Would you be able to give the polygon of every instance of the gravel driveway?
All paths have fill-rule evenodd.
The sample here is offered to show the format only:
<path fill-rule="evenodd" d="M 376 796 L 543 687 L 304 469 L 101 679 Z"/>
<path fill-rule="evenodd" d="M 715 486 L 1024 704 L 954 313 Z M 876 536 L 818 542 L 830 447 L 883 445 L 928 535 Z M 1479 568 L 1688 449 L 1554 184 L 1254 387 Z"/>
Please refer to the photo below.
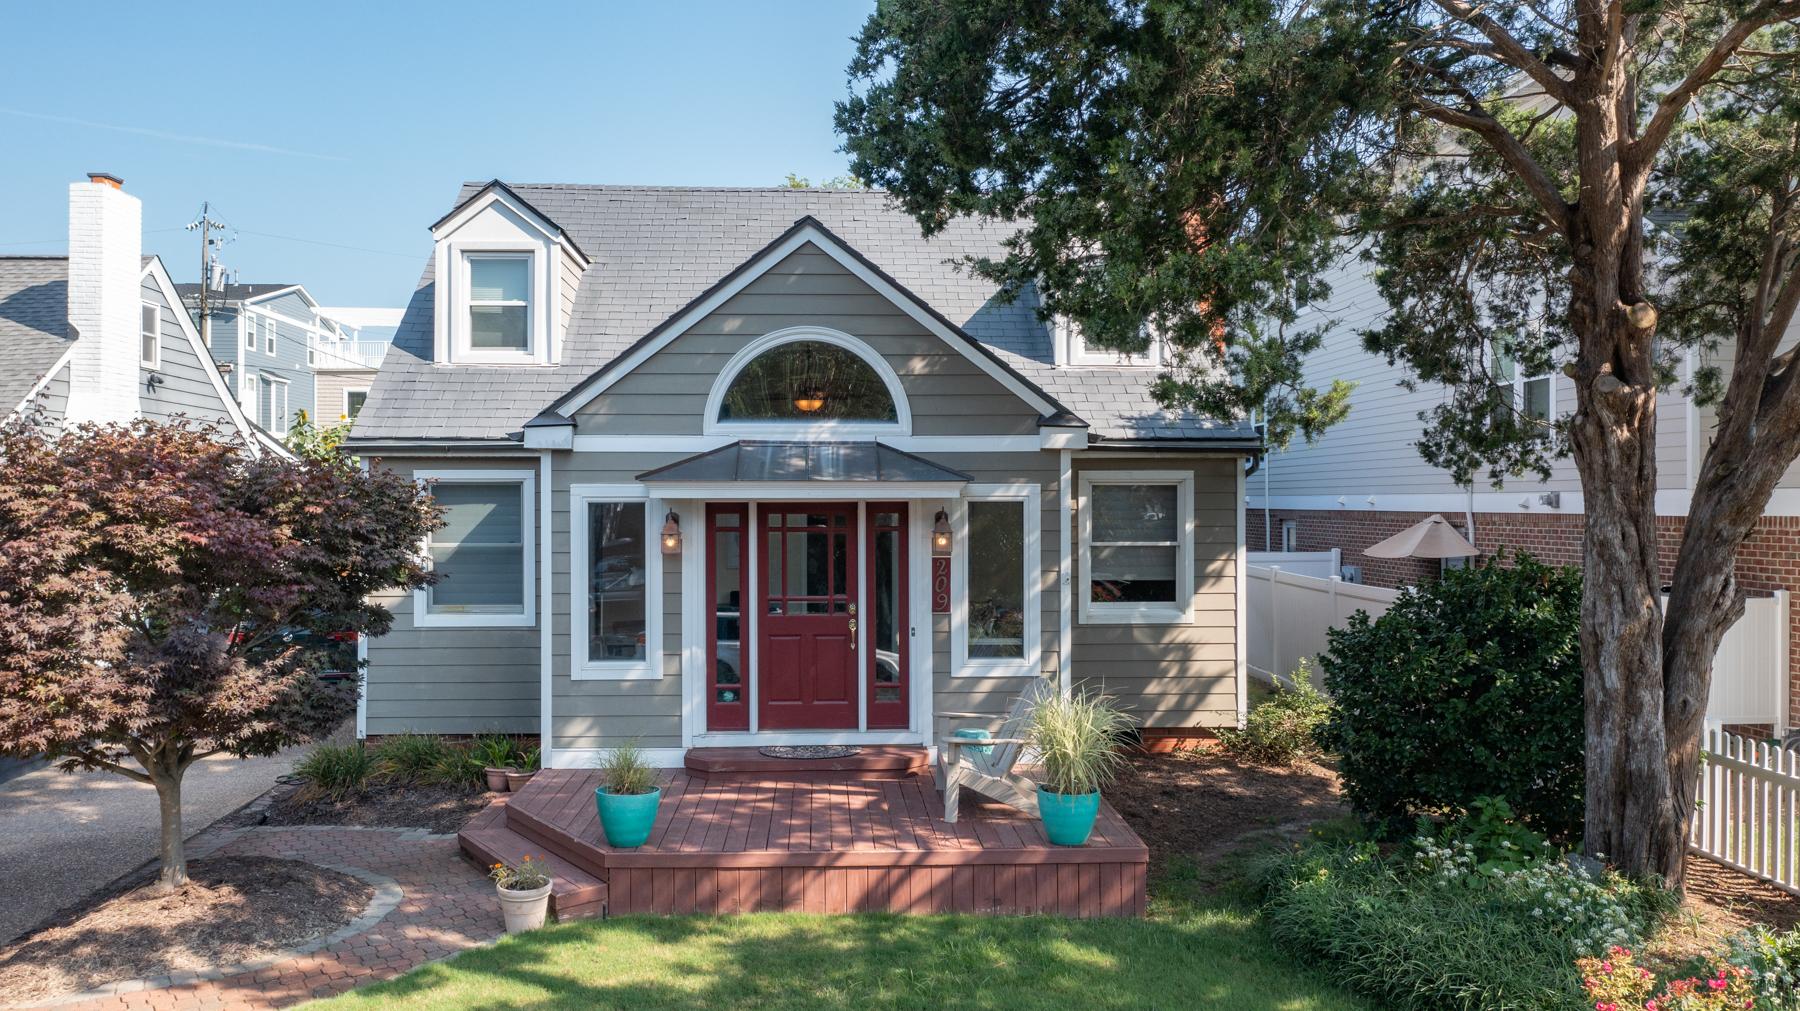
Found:
<path fill-rule="evenodd" d="M 0 944 L 8 943 L 46 917 L 155 857 L 159 833 L 158 803 L 154 788 L 109 772 L 65 773 L 40 765 L 0 782 L 0 880 L 5 881 L 4 901 L 0 901 Z M 203 760 L 188 771 L 184 783 L 184 830 L 191 836 L 271 788 L 308 749 L 302 746 L 268 758 L 242 760 L 221 756 Z"/>

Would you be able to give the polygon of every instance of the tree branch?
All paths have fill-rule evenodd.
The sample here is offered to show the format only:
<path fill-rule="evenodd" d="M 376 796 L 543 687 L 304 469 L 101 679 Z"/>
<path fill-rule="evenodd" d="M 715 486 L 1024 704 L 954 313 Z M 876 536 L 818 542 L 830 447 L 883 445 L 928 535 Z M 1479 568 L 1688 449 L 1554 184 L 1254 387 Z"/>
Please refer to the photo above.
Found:
<path fill-rule="evenodd" d="M 1547 64 L 1530 51 L 1503 26 L 1478 8 L 1460 0 L 1433 0 L 1437 5 L 1453 18 L 1473 26 L 1490 40 L 1505 62 L 1528 74 L 1544 88 L 1548 94 L 1564 104 L 1573 104 L 1573 96 L 1568 84 Z"/>
<path fill-rule="evenodd" d="M 1800 0 L 1765 0 L 1726 30 L 1708 53 L 1691 69 L 1683 80 L 1659 100 L 1655 111 L 1639 137 L 1626 145 L 1624 156 L 1628 176 L 1635 179 L 1648 171 L 1648 167 L 1696 93 L 1714 77 L 1756 31 L 1780 21 L 1800 17 Z"/>
<path fill-rule="evenodd" d="M 1507 163 L 1532 194 L 1550 221 L 1559 228 L 1566 230 L 1570 220 L 1571 210 L 1553 181 L 1516 136 L 1494 117 L 1481 108 L 1457 109 L 1422 101 L 1419 106 L 1421 114 L 1443 123 L 1473 132 L 1484 138 Z"/>

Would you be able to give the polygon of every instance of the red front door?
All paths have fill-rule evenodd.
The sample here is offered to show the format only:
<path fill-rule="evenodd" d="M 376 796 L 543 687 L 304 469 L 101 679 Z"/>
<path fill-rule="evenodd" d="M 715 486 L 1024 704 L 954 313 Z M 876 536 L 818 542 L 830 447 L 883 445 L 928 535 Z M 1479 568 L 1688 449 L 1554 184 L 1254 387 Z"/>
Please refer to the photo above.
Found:
<path fill-rule="evenodd" d="M 757 541 L 761 554 L 757 592 L 760 599 L 757 694 L 761 730 L 855 729 L 858 725 L 857 600 L 857 512 L 854 504 L 768 504 L 760 513 L 763 535 Z"/>

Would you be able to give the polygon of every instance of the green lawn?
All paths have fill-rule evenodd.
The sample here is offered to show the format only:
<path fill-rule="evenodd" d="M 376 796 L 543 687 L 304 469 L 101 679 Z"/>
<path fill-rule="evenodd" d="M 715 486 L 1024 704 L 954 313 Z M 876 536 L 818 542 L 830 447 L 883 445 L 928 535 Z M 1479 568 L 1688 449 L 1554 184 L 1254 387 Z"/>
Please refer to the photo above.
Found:
<path fill-rule="evenodd" d="M 1082 1007 L 1141 1008 L 1217 1008 L 1238 1011 L 1364 1011 L 1374 1006 L 1347 995 L 1273 949 L 1252 913 L 1202 892 L 1192 874 L 1170 876 L 1152 886 L 1152 916 L 1146 921 L 1070 921 L 1048 918 L 756 915 L 729 917 L 632 917 L 558 925 L 507 940 L 313 1006 L 314 1011 L 370 1009 L 728 1008 L 991 1008 L 1001 1011 Z"/>

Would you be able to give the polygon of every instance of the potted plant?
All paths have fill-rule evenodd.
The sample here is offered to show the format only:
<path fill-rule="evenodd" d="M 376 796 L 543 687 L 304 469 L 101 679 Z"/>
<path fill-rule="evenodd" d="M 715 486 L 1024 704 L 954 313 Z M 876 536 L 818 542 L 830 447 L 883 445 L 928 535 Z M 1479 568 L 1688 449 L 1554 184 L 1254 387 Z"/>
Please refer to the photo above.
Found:
<path fill-rule="evenodd" d="M 1068 697 L 1054 696 L 1035 706 L 1025 735 L 1043 763 L 1043 778 L 1037 794 L 1040 816 L 1048 840 L 1057 846 L 1080 846 L 1086 843 L 1097 816 L 1101 788 L 1114 779 L 1125 761 L 1117 746 L 1130 725 L 1126 717 L 1105 696 L 1083 693 Z"/>
<path fill-rule="evenodd" d="M 516 864 L 503 862 L 492 864 L 489 876 L 495 880 L 507 933 L 516 933 L 541 927 L 545 923 L 552 884 L 549 865 L 543 858 L 527 855 Z"/>
<path fill-rule="evenodd" d="M 641 749 L 634 743 L 628 743 L 612 751 L 601 766 L 602 784 L 595 792 L 599 816 L 607 843 L 616 848 L 634 848 L 642 845 L 649 838 L 663 791 L 655 785 L 655 771 L 645 760 Z"/>
<path fill-rule="evenodd" d="M 537 745 L 523 752 L 519 762 L 519 769 L 508 769 L 505 773 L 506 784 L 509 790 L 516 792 L 532 779 L 539 770 L 541 752 Z"/>
<path fill-rule="evenodd" d="M 472 757 L 482 762 L 487 790 L 501 792 L 508 789 L 507 773 L 516 770 L 514 763 L 517 752 L 516 746 L 510 738 L 495 733 L 479 738 L 471 748 Z"/>

